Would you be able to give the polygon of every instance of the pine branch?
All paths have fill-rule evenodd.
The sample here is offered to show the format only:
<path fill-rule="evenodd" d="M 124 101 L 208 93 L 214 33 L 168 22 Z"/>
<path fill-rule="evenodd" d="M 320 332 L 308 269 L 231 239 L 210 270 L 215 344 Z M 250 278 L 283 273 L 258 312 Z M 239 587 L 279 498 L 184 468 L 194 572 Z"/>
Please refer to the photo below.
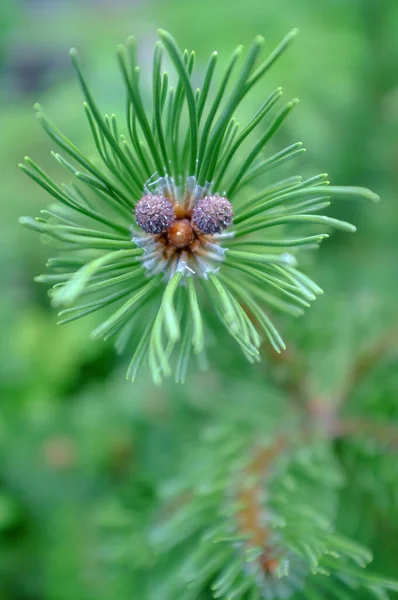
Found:
<path fill-rule="evenodd" d="M 245 439 L 234 437 L 235 443 L 212 464 L 196 453 L 196 457 L 207 470 L 196 470 L 189 485 L 186 473 L 182 474 L 184 485 L 154 530 L 153 544 L 159 553 L 171 556 L 184 554 L 184 558 L 173 572 L 173 584 L 165 598 L 179 597 L 184 588 L 187 598 L 195 598 L 208 580 L 214 598 L 273 598 L 290 597 L 295 600 L 312 597 L 319 592 L 324 595 L 331 591 L 337 595 L 345 593 L 339 586 L 343 579 L 345 588 L 377 590 L 381 594 L 383 589 L 398 590 L 397 584 L 361 571 L 371 559 L 370 552 L 335 532 L 332 524 L 336 512 L 337 493 L 342 482 L 341 475 L 328 450 L 328 444 L 315 439 L 305 426 L 301 434 L 286 432 L 267 444 L 244 450 Z M 213 440 L 207 458 L 218 448 L 226 448 L 227 435 L 230 440 L 232 431 L 225 431 L 225 425 L 220 436 Z"/>
<path fill-rule="evenodd" d="M 346 403 L 361 383 L 364 378 L 374 369 L 376 365 L 392 352 L 398 351 L 398 329 L 394 326 L 387 331 L 382 333 L 379 338 L 373 341 L 371 345 L 357 356 L 346 377 L 345 383 L 339 399 L 339 404 L 342 405 Z"/>
<path fill-rule="evenodd" d="M 191 355 L 202 365 L 207 342 L 204 332 L 211 321 L 203 306 L 209 296 L 219 323 L 226 329 L 249 362 L 259 362 L 262 339 L 266 338 L 278 353 L 286 348 L 268 313 L 275 310 L 296 316 L 302 314 L 323 291 L 298 269 L 297 253 L 318 247 L 331 228 L 354 233 L 354 225 L 318 213 L 328 207 L 331 200 L 360 198 L 378 202 L 378 196 L 365 188 L 331 186 L 325 172 L 305 180 L 296 175 L 251 192 L 257 177 L 301 153 L 301 143 L 292 144 L 270 156 L 267 149 L 297 103 L 296 98 L 277 109 L 281 88 L 267 95 L 255 115 L 241 129 L 234 116 L 241 104 L 294 39 L 298 31 L 294 29 L 264 61 L 259 60 L 265 42 L 257 36 L 243 58 L 240 45 L 232 55 L 224 74 L 216 74 L 217 53 L 211 54 L 201 87 L 195 90 L 192 83 L 196 54 L 185 49 L 182 53 L 170 34 L 161 29 L 153 56 L 152 101 L 146 107 L 136 57 L 134 38 L 129 38 L 126 47 L 118 47 L 118 60 L 126 92 L 126 133 L 115 115 L 103 115 L 89 87 L 76 50 L 71 49 L 71 58 L 84 98 L 84 109 L 91 135 L 101 163 L 99 167 L 50 122 L 39 105 L 35 106 L 39 123 L 65 154 L 51 153 L 75 183 L 59 185 L 28 156 L 20 168 L 59 203 L 36 218 L 24 217 L 19 221 L 65 252 L 73 251 L 77 261 L 64 267 L 57 256 L 47 262 L 51 273 L 37 277 L 37 281 L 53 284 L 52 300 L 63 324 L 104 309 L 109 313 L 93 333 L 94 338 L 114 339 L 119 353 L 131 346 L 132 358 L 127 376 L 134 381 L 143 363 L 149 365 L 155 383 L 172 374 L 183 383 Z M 169 75 L 162 72 L 162 60 L 166 53 L 175 68 L 176 86 L 169 87 Z M 125 264 L 119 259 L 128 253 L 135 276 L 111 276 Z M 303 227 L 315 233 L 290 236 L 289 230 Z M 88 303 L 78 303 L 83 296 L 89 296 Z M 227 95 L 227 82 L 233 83 Z"/>

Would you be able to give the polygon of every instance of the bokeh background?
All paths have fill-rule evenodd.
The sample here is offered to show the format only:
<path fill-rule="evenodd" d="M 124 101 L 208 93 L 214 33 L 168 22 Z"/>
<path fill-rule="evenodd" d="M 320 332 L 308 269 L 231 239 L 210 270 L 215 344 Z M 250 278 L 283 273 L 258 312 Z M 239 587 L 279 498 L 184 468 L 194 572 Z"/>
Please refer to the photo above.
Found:
<path fill-rule="evenodd" d="M 72 140 L 92 154 L 81 98 L 68 58 L 69 47 L 77 46 L 102 109 L 121 114 L 124 99 L 114 51 L 117 44 L 133 33 L 137 38 L 141 65 L 149 71 L 157 27 L 168 29 L 183 47 L 197 50 L 197 72 L 204 68 L 208 55 L 216 48 L 223 64 L 238 43 L 248 44 L 255 35 L 263 34 L 270 50 L 290 28 L 299 27 L 300 36 L 253 94 L 251 111 L 274 86 L 282 85 L 287 97 L 300 97 L 300 104 L 279 136 L 279 143 L 302 140 L 308 150 L 300 164 L 288 165 L 291 174 L 327 172 L 336 184 L 369 186 L 383 198 L 380 206 L 352 202 L 335 205 L 331 214 L 358 224 L 356 236 L 335 235 L 305 266 L 327 292 L 300 322 L 277 321 L 287 340 L 300 349 L 311 373 L 315 392 L 321 394 L 336 389 L 355 352 L 385 332 L 397 330 L 398 250 L 398 0 L 172 0 L 0 0 L 0 163 L 1 167 L 0 276 L 0 600 L 98 600 L 136 598 L 121 587 L 123 578 L 103 569 L 101 560 L 113 559 L 120 569 L 129 569 L 129 538 L 118 532 L 133 528 L 134 511 L 129 503 L 136 436 L 145 437 L 150 448 L 153 431 L 147 422 L 160 424 L 165 417 L 160 407 L 169 398 L 182 400 L 195 410 L 220 398 L 225 400 L 264 393 L 259 372 L 243 364 L 239 352 L 219 347 L 207 376 L 191 372 L 184 388 L 167 381 L 161 389 L 155 389 L 145 371 L 135 385 L 124 380 L 126 359 L 116 356 L 111 346 L 88 340 L 97 317 L 59 328 L 44 287 L 33 282 L 33 277 L 43 271 L 48 250 L 35 235 L 17 225 L 18 215 L 35 214 L 49 202 L 43 190 L 20 173 L 16 165 L 27 154 L 57 177 L 61 175 L 50 155 L 53 145 L 34 118 L 32 106 L 37 100 Z M 398 390 L 397 360 L 390 357 L 365 383 L 370 412 L 396 418 Z M 398 575 L 397 534 L 377 520 L 377 534 L 363 532 L 352 520 L 354 537 L 366 539 L 376 552 L 376 568 L 385 574 Z M 366 493 L 353 503 L 366 504 Z M 377 548 L 383 548 L 379 562 Z"/>

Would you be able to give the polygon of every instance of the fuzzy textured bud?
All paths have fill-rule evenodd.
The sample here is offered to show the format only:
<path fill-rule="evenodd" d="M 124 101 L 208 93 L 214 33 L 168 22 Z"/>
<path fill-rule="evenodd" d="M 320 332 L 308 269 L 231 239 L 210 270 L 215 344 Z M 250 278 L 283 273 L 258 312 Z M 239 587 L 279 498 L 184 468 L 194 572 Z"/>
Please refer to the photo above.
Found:
<path fill-rule="evenodd" d="M 145 195 L 138 202 L 135 209 L 135 215 L 137 223 L 141 229 L 150 234 L 160 234 L 165 232 L 175 220 L 175 216 L 172 203 L 164 197 L 160 195 Z"/>
<path fill-rule="evenodd" d="M 213 235 L 232 225 L 233 213 L 232 205 L 227 198 L 216 195 L 211 196 L 206 196 L 200 200 L 194 209 L 192 217 L 192 222 L 194 226 L 200 233 Z"/>

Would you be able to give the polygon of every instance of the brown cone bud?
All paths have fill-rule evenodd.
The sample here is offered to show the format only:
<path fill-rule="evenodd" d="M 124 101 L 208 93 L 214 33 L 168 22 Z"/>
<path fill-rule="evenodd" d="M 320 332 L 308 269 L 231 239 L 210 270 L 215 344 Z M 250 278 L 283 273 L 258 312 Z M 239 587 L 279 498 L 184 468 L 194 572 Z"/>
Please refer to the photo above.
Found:
<path fill-rule="evenodd" d="M 213 235 L 214 234 L 219 233 L 224 229 L 231 225 L 233 217 L 233 211 L 232 206 L 227 198 L 216 195 L 203 197 L 197 204 L 194 209 L 192 217 L 192 222 L 194 226 L 200 233 Z"/>
<path fill-rule="evenodd" d="M 194 233 L 190 223 L 188 219 L 182 219 L 174 222 L 171 226 L 168 231 L 168 238 L 169 242 L 178 248 L 184 248 L 188 246 L 193 242 L 194 238 Z"/>
<path fill-rule="evenodd" d="M 170 201 L 160 195 L 146 195 L 140 199 L 135 208 L 135 215 L 137 223 L 141 229 L 150 234 L 158 234 L 166 232 L 175 219 L 173 206 Z"/>

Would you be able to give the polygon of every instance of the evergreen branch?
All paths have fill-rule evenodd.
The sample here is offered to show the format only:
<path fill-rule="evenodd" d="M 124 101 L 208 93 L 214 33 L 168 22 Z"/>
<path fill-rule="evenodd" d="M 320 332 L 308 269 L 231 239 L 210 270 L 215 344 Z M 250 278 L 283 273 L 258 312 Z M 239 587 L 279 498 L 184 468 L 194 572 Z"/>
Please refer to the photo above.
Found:
<path fill-rule="evenodd" d="M 357 356 L 346 377 L 346 380 L 338 400 L 340 406 L 347 402 L 356 389 L 357 389 L 361 382 L 374 367 L 379 362 L 390 353 L 398 350 L 398 328 L 392 327 L 372 343 L 368 348 L 364 350 Z"/>
<path fill-rule="evenodd" d="M 220 321 L 250 362 L 258 362 L 262 334 L 278 353 L 286 347 L 263 306 L 295 316 L 301 315 L 322 290 L 299 270 L 297 256 L 301 249 L 315 249 L 327 236 L 326 232 L 292 237 L 286 230 L 295 225 L 323 225 L 354 233 L 355 226 L 319 213 L 335 199 L 359 197 L 377 201 L 377 195 L 367 189 L 330 186 L 325 172 L 305 180 L 295 174 L 260 188 L 248 200 L 240 190 L 256 181 L 259 176 L 303 151 L 301 143 L 292 144 L 265 159 L 261 152 L 278 131 L 297 101 L 288 102 L 265 126 L 257 138 L 252 140 L 282 94 L 279 87 L 265 99 L 257 111 L 241 129 L 234 114 L 255 84 L 266 74 L 297 34 L 294 29 L 265 60 L 259 59 L 265 42 L 261 35 L 255 38 L 234 77 L 243 48 L 238 46 L 217 81 L 216 74 L 217 53 L 211 53 L 202 83 L 196 90 L 192 84 L 196 53 L 186 50 L 181 52 L 170 34 L 160 29 L 160 41 L 155 45 L 152 72 L 152 102 L 145 106 L 134 38 L 129 38 L 125 47 L 118 47 L 117 56 L 126 92 L 126 138 L 114 114 L 103 115 L 88 85 L 75 49 L 71 49 L 71 58 L 85 101 L 83 106 L 96 150 L 104 168 L 98 167 L 46 118 L 41 108 L 36 104 L 37 117 L 48 134 L 66 154 L 52 153 L 55 159 L 79 184 L 59 185 L 30 158 L 20 168 L 58 202 L 36 218 L 24 217 L 19 222 L 42 235 L 64 251 L 73 252 L 73 259 L 52 258 L 48 264 L 50 271 L 35 280 L 52 285 L 51 300 L 60 310 L 60 322 L 68 322 L 106 307 L 111 312 L 94 331 L 93 337 L 115 338 L 118 352 L 132 344 L 134 349 L 128 377 L 135 380 L 139 365 L 147 363 L 157 384 L 175 369 L 177 380 L 184 381 L 191 353 L 201 362 L 207 343 L 206 328 Z M 162 72 L 163 50 L 169 55 L 176 74 L 176 85 L 170 88 L 168 72 Z M 206 296 L 212 301 L 212 311 L 202 311 Z M 247 153 L 241 151 L 251 135 L 251 146 Z M 238 286 L 234 276 L 238 271 L 242 280 Z M 226 178 L 226 194 L 220 190 Z M 76 305 L 79 298 L 90 298 Z"/>

